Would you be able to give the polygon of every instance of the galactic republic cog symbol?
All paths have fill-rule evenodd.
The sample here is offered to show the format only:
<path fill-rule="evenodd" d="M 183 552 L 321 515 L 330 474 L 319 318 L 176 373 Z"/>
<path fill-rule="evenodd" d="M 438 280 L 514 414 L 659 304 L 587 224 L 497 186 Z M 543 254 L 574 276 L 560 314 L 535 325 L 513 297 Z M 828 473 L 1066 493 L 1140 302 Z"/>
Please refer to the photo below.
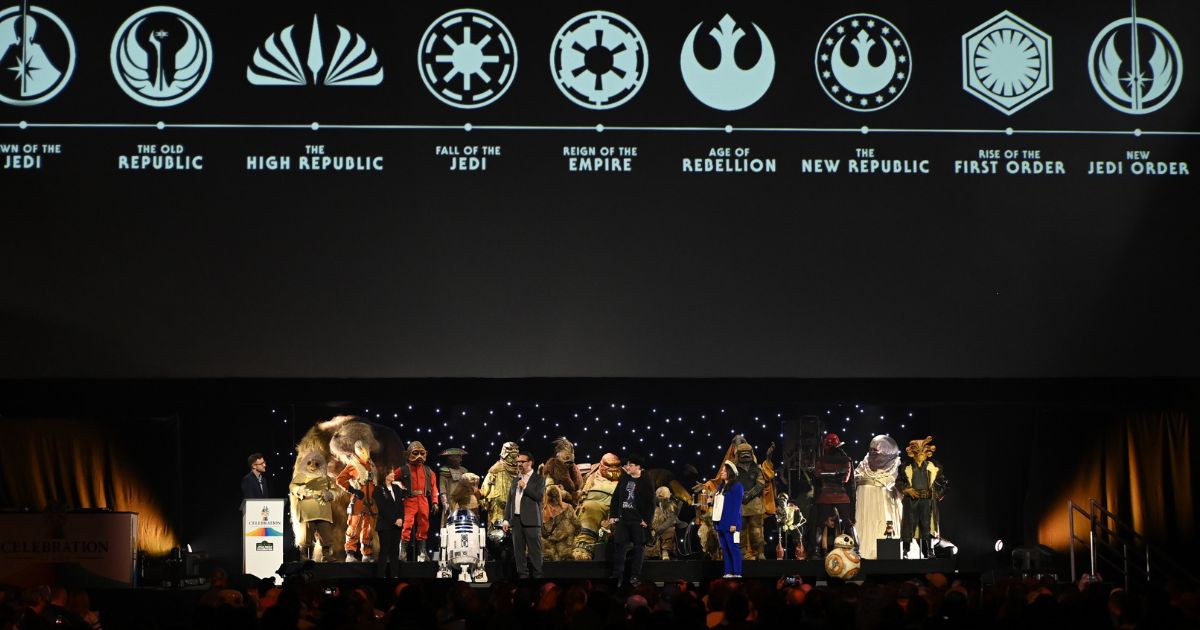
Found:
<path fill-rule="evenodd" d="M 44 8 L 23 4 L 19 7 L 10 7 L 0 12 L 0 78 L 0 102 L 18 106 L 36 105 L 50 100 L 64 88 L 73 74 L 76 57 L 73 39 L 68 28 L 57 16 Z"/>
<path fill-rule="evenodd" d="M 1089 74 L 1094 88 L 1099 96 L 1114 109 L 1129 114 L 1145 114 L 1156 111 L 1172 100 L 1180 86 L 1183 74 L 1183 60 L 1177 43 L 1168 31 L 1156 22 L 1137 16 L 1135 3 L 1131 17 L 1119 19 L 1106 26 L 1094 39 L 1089 54 Z"/>
<path fill-rule="evenodd" d="M 313 15 L 305 65 L 302 65 L 293 34 L 296 25 L 290 25 L 279 32 L 271 35 L 257 48 L 247 69 L 247 79 L 251 84 L 262 86 L 271 85 L 300 86 L 310 84 L 332 86 L 377 86 L 383 82 L 383 70 L 375 50 L 367 45 L 361 35 L 354 34 L 337 24 L 338 38 L 337 43 L 327 64 L 317 15 Z"/>
<path fill-rule="evenodd" d="M 484 107 L 501 97 L 512 84 L 517 70 L 518 58 L 514 39 L 505 25 L 489 13 L 473 9 L 463 9 L 449 12 L 436 19 L 427 29 L 421 40 L 418 51 L 418 70 L 427 89 L 442 102 L 457 108 L 470 109 Z"/>
<path fill-rule="evenodd" d="M 962 36 L 963 89 L 1007 115 L 1012 114 L 1052 91 L 1052 38 L 1040 30 L 1006 10 Z"/>
<path fill-rule="evenodd" d="M 550 51 L 550 65 L 556 84 L 562 93 L 578 105 L 592 109 L 610 109 L 622 105 L 636 94 L 646 79 L 649 60 L 645 42 L 636 28 L 621 16 L 605 11 L 589 11 L 571 18 L 557 33 Z"/>
<path fill-rule="evenodd" d="M 818 79 L 826 94 L 835 102 L 848 109 L 865 112 L 874 111 L 887 107 L 900 97 L 909 82 L 912 63 L 909 47 L 901 32 L 888 21 L 876 15 L 861 13 L 847 16 L 833 23 L 820 38 L 815 55 L 815 62 Z M 848 37 L 852 52 L 844 46 Z"/>
<path fill-rule="evenodd" d="M 127 19 L 118 30 L 113 40 L 111 50 L 111 64 L 114 77 L 123 91 L 136 101 L 154 107 L 174 106 L 191 98 L 200 90 L 208 78 L 212 63 L 212 47 L 207 32 L 193 16 L 177 8 L 165 6 L 154 6 L 139 11 Z"/>
<path fill-rule="evenodd" d="M 703 23 L 696 25 L 687 36 L 680 54 L 680 65 L 684 82 L 695 97 L 707 106 L 724 111 L 731 111 L 745 108 L 755 103 L 766 93 L 772 82 L 775 69 L 775 56 L 769 40 L 757 23 L 753 25 L 762 48 L 759 58 L 753 67 L 746 69 L 740 68 L 735 61 L 735 49 L 745 33 L 736 23 L 730 15 L 726 14 L 715 28 L 711 29 L 708 34 L 716 41 L 720 49 L 720 60 L 716 69 L 708 69 L 700 64 L 695 55 L 695 38 Z"/>

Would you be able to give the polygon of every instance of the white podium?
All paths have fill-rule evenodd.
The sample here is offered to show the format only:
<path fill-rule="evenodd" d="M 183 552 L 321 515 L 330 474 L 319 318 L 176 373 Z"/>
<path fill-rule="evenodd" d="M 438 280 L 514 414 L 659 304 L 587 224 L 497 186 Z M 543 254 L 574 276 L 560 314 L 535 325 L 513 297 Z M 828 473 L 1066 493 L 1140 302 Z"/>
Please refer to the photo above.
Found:
<path fill-rule="evenodd" d="M 242 506 L 243 557 L 243 573 L 262 578 L 274 576 L 283 562 L 284 554 L 284 531 L 285 499 L 244 499 Z"/>

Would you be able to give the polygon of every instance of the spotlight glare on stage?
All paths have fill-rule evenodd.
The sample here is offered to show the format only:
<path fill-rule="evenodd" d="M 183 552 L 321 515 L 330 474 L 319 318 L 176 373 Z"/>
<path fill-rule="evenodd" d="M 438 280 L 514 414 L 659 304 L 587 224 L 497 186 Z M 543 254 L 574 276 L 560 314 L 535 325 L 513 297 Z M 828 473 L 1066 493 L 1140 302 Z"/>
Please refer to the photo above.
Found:
<path fill-rule="evenodd" d="M 997 539 L 994 544 L 994 549 L 997 553 L 1001 552 L 1004 546 L 1003 540 Z"/>

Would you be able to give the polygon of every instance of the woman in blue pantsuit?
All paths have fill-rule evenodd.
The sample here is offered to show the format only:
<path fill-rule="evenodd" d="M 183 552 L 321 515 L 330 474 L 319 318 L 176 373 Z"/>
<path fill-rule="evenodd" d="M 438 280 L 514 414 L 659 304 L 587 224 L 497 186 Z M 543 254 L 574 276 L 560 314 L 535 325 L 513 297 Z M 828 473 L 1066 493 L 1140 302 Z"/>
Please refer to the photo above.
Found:
<path fill-rule="evenodd" d="M 724 560 L 725 577 L 741 578 L 742 556 L 738 543 L 735 539 L 735 533 L 739 538 L 742 525 L 742 502 L 745 488 L 737 481 L 737 468 L 731 461 L 724 461 L 718 476 L 718 487 L 714 505 L 714 525 Z"/>

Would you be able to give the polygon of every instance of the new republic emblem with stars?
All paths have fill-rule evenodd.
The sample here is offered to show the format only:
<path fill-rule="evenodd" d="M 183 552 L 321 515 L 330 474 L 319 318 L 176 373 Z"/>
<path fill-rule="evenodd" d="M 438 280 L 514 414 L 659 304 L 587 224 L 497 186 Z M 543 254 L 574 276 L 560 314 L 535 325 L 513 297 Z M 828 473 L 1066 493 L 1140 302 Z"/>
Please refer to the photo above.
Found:
<path fill-rule="evenodd" d="M 815 63 L 818 80 L 827 95 L 835 102 L 848 109 L 865 112 L 876 111 L 887 107 L 902 95 L 911 77 L 912 60 L 908 44 L 899 30 L 888 21 L 876 15 L 861 13 L 844 17 L 833 23 L 820 38 L 815 55 Z"/>

